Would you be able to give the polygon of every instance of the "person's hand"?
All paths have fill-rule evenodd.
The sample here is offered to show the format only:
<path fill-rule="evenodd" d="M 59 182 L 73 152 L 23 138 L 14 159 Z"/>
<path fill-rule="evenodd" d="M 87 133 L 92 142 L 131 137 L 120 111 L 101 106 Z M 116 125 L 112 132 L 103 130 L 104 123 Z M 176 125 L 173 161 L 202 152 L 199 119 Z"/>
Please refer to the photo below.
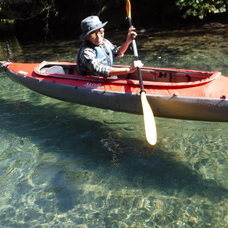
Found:
<path fill-rule="evenodd" d="M 136 60 L 133 62 L 133 66 L 136 68 L 140 68 L 143 67 L 144 64 L 140 61 L 142 60 Z"/>
<path fill-rule="evenodd" d="M 135 60 L 131 66 L 130 67 L 130 72 L 132 73 L 137 70 L 137 69 L 142 67 L 144 64 L 140 61 L 142 60 Z"/>
<path fill-rule="evenodd" d="M 132 42 L 132 40 L 136 38 L 137 34 L 135 31 L 135 28 L 132 26 L 131 26 L 128 31 L 127 38 L 127 42 Z"/>

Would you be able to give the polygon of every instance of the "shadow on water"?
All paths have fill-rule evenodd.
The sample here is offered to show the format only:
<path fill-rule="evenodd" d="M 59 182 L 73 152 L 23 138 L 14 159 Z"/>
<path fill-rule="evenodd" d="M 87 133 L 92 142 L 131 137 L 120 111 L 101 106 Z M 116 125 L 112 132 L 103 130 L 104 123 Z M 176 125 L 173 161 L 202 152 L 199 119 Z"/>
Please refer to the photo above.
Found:
<path fill-rule="evenodd" d="M 56 172 L 51 182 L 46 191 L 53 190 L 58 200 L 58 209 L 63 212 L 71 209 L 76 205 L 83 202 L 82 192 L 79 185 L 87 182 L 105 183 L 107 189 L 120 188 L 124 187 L 118 185 L 118 180 L 123 180 L 127 187 L 143 189 L 143 191 L 150 193 L 151 189 L 155 189 L 163 195 L 170 196 L 178 194 L 184 194 L 186 198 L 196 195 L 206 198 L 214 203 L 217 203 L 227 197 L 228 191 L 214 181 L 205 179 L 184 164 L 175 159 L 168 153 L 157 146 L 156 148 L 152 148 L 141 141 L 129 138 L 118 138 L 113 130 L 108 126 L 99 122 L 90 120 L 80 115 L 75 114 L 65 108 L 49 104 L 41 105 L 32 105 L 32 103 L 0 99 L 1 120 L 0 127 L 10 133 L 22 137 L 21 144 L 23 147 L 23 137 L 29 137 L 31 141 L 35 144 L 39 151 L 57 153 Z M 99 173 L 99 179 L 92 180 L 88 174 L 92 169 L 95 173 L 99 166 Z M 104 140 L 108 141 L 109 135 L 113 139 L 112 150 L 108 150 L 104 144 Z M 81 160 L 86 164 L 79 167 L 74 167 L 73 162 Z M 58 168 L 57 164 L 64 160 L 68 161 L 65 165 Z M 49 169 L 41 164 L 39 169 Z M 37 199 L 37 204 L 45 203 Z M 113 180 L 117 181 L 114 185 Z M 118 177 L 114 176 L 118 173 Z M 10 115 L 3 114 L 10 113 Z"/>

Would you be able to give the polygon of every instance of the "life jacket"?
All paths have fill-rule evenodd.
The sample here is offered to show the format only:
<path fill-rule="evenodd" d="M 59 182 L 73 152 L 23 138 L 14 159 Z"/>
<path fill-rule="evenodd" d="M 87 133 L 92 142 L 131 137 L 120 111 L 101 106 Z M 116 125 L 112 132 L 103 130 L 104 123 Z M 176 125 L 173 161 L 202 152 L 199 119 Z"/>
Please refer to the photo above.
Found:
<path fill-rule="evenodd" d="M 104 40 L 104 45 L 102 46 L 95 46 L 94 48 L 96 52 L 96 58 L 100 59 L 102 60 L 102 64 L 106 65 L 107 66 L 112 66 L 113 64 L 113 54 L 110 46 L 108 42 L 109 41 Z"/>

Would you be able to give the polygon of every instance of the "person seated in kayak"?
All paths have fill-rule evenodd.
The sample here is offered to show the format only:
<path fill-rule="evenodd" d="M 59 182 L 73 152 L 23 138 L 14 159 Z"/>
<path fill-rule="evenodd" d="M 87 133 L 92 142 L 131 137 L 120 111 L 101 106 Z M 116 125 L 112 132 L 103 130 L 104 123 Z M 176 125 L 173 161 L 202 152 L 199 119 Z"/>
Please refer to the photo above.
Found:
<path fill-rule="evenodd" d="M 137 35 L 133 26 L 129 28 L 126 40 L 124 44 L 119 47 L 115 46 L 108 40 L 104 38 L 104 26 L 109 22 L 101 22 L 98 16 L 90 16 L 82 20 L 81 23 L 82 34 L 80 35 L 80 39 L 84 40 L 84 41 L 79 50 L 77 56 L 77 62 L 79 73 L 82 75 L 91 75 L 107 77 L 119 75 L 124 74 L 133 73 L 138 67 L 142 67 L 143 65 L 141 61 L 135 61 L 131 66 L 122 68 L 112 67 L 114 58 L 122 57 L 128 48 L 132 41 Z"/>

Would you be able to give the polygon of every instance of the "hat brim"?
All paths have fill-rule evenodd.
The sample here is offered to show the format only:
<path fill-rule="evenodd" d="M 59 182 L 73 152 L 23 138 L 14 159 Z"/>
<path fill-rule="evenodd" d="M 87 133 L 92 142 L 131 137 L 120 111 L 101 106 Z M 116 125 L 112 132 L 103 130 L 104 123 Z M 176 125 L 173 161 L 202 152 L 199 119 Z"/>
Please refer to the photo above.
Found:
<path fill-rule="evenodd" d="M 86 33 L 82 33 L 79 37 L 80 39 L 84 39 L 86 36 L 95 31 L 104 27 L 108 22 L 108 21 L 103 23 L 99 26 L 98 26 L 95 28 L 91 30 Z"/>

